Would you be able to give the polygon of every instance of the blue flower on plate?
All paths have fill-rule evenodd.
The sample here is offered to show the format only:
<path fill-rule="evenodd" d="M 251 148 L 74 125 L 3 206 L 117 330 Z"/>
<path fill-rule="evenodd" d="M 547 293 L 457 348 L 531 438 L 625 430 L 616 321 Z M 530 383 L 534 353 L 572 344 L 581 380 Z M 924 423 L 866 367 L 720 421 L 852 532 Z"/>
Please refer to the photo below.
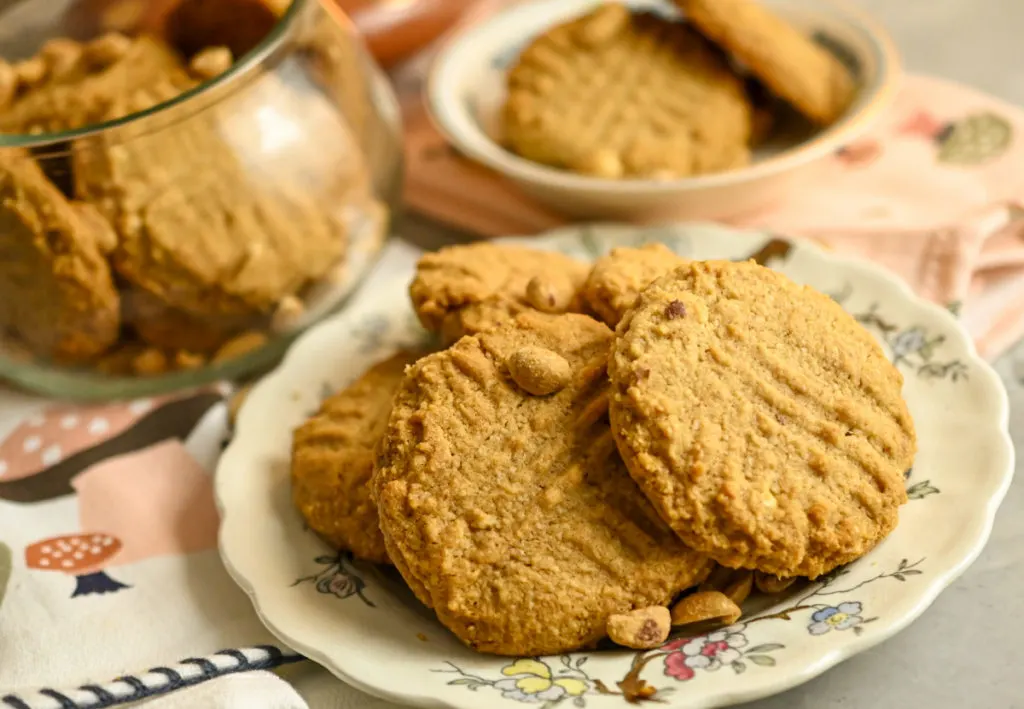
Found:
<path fill-rule="evenodd" d="M 914 327 L 903 331 L 896 335 L 891 341 L 891 345 L 895 359 L 900 359 L 912 354 L 920 352 L 927 344 L 927 339 L 925 333 L 921 327 Z"/>
<path fill-rule="evenodd" d="M 808 627 L 808 631 L 813 635 L 822 635 L 833 630 L 846 630 L 860 625 L 865 622 L 861 614 L 862 610 L 862 604 L 858 602 L 842 602 L 838 606 L 822 608 L 816 611 L 811 616 L 812 621 Z"/>

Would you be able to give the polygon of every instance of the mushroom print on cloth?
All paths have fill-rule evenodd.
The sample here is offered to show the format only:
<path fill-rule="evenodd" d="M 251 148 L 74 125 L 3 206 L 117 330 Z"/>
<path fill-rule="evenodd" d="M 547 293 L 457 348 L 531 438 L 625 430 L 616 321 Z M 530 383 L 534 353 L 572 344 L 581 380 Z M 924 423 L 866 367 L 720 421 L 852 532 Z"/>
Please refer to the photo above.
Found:
<path fill-rule="evenodd" d="M 106 534 L 73 534 L 39 541 L 25 549 L 26 568 L 47 571 L 57 571 L 73 576 L 76 582 L 72 597 L 115 591 L 128 586 L 112 579 L 101 569 L 118 554 L 122 546 L 118 539 Z"/>
<path fill-rule="evenodd" d="M 113 456 L 139 449 L 170 438 L 185 439 L 208 410 L 223 398 L 216 390 L 204 390 L 183 396 L 148 399 L 86 407 L 60 406 L 46 409 L 26 419 L 0 443 L 0 499 L 12 502 L 39 502 L 74 493 L 69 481 L 88 466 Z"/>
<path fill-rule="evenodd" d="M 110 569 L 161 556 L 182 555 L 215 548 L 217 519 L 210 476 L 183 443 L 210 410 L 224 399 L 218 390 L 204 390 L 190 394 L 89 407 L 52 407 L 26 420 L 0 443 L 0 500 L 29 505 L 76 495 L 79 529 L 37 540 L 23 550 L 26 570 L 74 578 L 69 597 L 105 594 L 132 587 L 108 573 Z"/>

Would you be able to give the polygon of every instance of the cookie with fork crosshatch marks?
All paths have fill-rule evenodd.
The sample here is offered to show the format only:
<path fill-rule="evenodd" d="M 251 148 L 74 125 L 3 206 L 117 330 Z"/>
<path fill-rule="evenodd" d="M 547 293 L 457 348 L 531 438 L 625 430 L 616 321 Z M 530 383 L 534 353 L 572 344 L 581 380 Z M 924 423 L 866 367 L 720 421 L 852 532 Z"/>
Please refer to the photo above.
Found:
<path fill-rule="evenodd" d="M 509 320 L 526 309 L 552 313 L 578 312 L 580 308 L 579 291 L 587 276 L 590 266 L 563 254 L 517 246 L 487 243 L 450 246 L 424 255 L 417 265 L 415 277 L 409 290 L 415 312 L 425 329 L 441 333 L 443 341 L 450 343 L 465 335 L 483 332 Z"/>
<path fill-rule="evenodd" d="M 632 475 L 663 518 L 687 544 L 729 567 L 754 569 L 784 577 L 817 577 L 868 552 L 897 525 L 900 505 L 905 502 L 904 471 L 910 467 L 917 447 L 913 423 L 901 393 L 902 377 L 872 336 L 831 298 L 754 263 L 712 262 L 690 262 L 649 285 L 620 324 L 609 368 L 613 389 L 610 411 L 615 439 Z"/>
<path fill-rule="evenodd" d="M 753 111 L 743 83 L 732 71 L 720 51 L 682 22 L 647 12 L 632 13 L 625 5 L 608 3 L 579 18 L 553 28 L 534 40 L 522 53 L 508 76 L 509 95 L 503 113 L 505 143 L 512 151 L 530 160 L 584 174 L 608 178 L 673 178 L 726 170 L 748 163 Z"/>
<path fill-rule="evenodd" d="M 688 549 L 659 518 L 632 480 L 617 453 L 607 418 L 607 358 L 614 334 L 604 325 L 584 315 L 526 312 L 494 330 L 462 339 L 448 350 L 425 357 L 411 367 L 399 391 L 374 471 L 373 488 L 388 554 L 414 592 L 462 642 L 479 651 L 518 656 L 558 653 L 593 646 L 605 636 L 608 617 L 638 608 L 666 605 L 681 591 L 703 580 L 711 568 L 707 558 Z"/>
<path fill-rule="evenodd" d="M 351 551 L 357 558 L 379 563 L 388 561 L 383 539 L 379 530 L 376 507 L 372 502 L 369 488 L 374 458 L 374 448 L 383 435 L 391 409 L 392 398 L 402 381 L 406 367 L 416 361 L 421 353 L 401 351 L 370 368 L 354 383 L 324 401 L 319 411 L 294 432 L 291 470 L 293 501 L 310 529 L 335 548 Z"/>
<path fill-rule="evenodd" d="M 36 355 L 44 359 L 65 363 L 83 362 L 101 354 L 117 340 L 121 322 L 121 303 L 106 257 L 116 239 L 111 228 L 90 205 L 68 200 L 49 180 L 39 165 L 26 154 L 13 150 L 0 157 L 0 330 L 9 329 Z"/>
<path fill-rule="evenodd" d="M 755 0 L 676 0 L 691 22 L 706 36 L 740 61 L 771 90 L 787 101 L 808 118 L 821 125 L 828 125 L 840 118 L 855 94 L 855 82 L 849 71 L 836 57 Z"/>

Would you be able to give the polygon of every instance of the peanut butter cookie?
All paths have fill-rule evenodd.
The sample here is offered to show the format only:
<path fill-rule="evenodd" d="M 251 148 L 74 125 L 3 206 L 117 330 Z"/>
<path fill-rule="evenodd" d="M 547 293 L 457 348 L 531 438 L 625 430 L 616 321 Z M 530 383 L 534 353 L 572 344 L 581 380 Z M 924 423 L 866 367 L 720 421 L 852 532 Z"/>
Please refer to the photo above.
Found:
<path fill-rule="evenodd" d="M 587 276 L 588 266 L 560 253 L 536 250 L 523 247 L 485 243 L 476 243 L 445 248 L 425 255 L 419 261 L 410 292 L 415 311 L 424 327 L 433 332 L 440 332 L 446 342 L 454 342 L 464 335 L 488 330 L 526 310 L 537 310 L 550 313 L 578 312 L 581 304 L 578 292 Z"/>
<path fill-rule="evenodd" d="M 376 506 L 371 499 L 369 486 L 373 465 L 373 449 L 384 433 L 392 405 L 392 399 L 403 378 L 405 368 L 417 360 L 418 353 L 403 351 L 373 366 L 351 385 L 325 401 L 318 412 L 294 432 L 291 474 L 294 503 L 309 527 L 334 548 L 350 550 L 356 557 L 379 563 L 387 562 L 388 558 L 379 528 Z"/>
<path fill-rule="evenodd" d="M 709 560 L 685 547 L 659 518 L 630 477 L 615 449 L 607 418 L 607 359 L 613 336 L 607 327 L 584 315 L 525 312 L 494 330 L 460 340 L 451 349 L 423 358 L 410 368 L 398 393 L 373 475 L 373 491 L 389 556 L 414 591 L 463 642 L 479 651 L 522 656 L 564 652 L 592 646 L 605 636 L 610 617 L 643 607 L 665 605 L 680 591 L 701 581 L 709 571 Z"/>
<path fill-rule="evenodd" d="M 38 356 L 60 362 L 81 362 L 102 353 L 117 339 L 120 325 L 120 303 L 104 253 L 114 245 L 111 227 L 88 205 L 70 202 L 51 184 L 36 163 L 24 155 L 7 152 L 0 159 L 0 327 L 10 329 Z"/>
<path fill-rule="evenodd" d="M 216 321 L 190 314 L 172 307 L 152 294 L 136 287 L 122 291 L 122 315 L 126 325 L 130 326 L 143 343 L 159 348 L 178 349 L 209 355 L 216 351 L 235 334 L 242 331 L 252 324 L 245 318 L 221 318 Z"/>
<path fill-rule="evenodd" d="M 742 81 L 731 71 L 721 53 L 683 23 L 646 12 L 634 13 L 619 3 L 606 3 L 584 16 L 553 28 L 533 41 L 522 53 L 508 76 L 509 93 L 504 112 L 504 140 L 513 151 L 530 160 L 585 174 L 608 178 L 670 178 L 730 169 L 749 162 L 748 142 L 751 134 L 751 106 Z"/>
<path fill-rule="evenodd" d="M 781 576 L 819 576 L 868 552 L 897 525 L 899 506 L 905 502 L 904 471 L 911 466 L 916 447 L 913 422 L 901 394 L 902 377 L 870 334 L 830 298 L 755 263 L 692 262 L 650 284 L 620 324 L 609 373 L 614 387 L 610 410 L 617 444 L 633 477 L 661 515 L 685 542 L 727 567 L 752 569 Z"/>
<path fill-rule="evenodd" d="M 808 118 L 822 125 L 830 125 L 841 116 L 851 101 L 855 92 L 855 83 L 849 71 L 837 58 L 755 0 L 677 0 L 689 19 L 702 33 L 734 56 L 773 91 L 790 103 Z"/>
<path fill-rule="evenodd" d="M 270 315 L 281 300 L 329 274 L 345 253 L 348 237 L 342 218 L 320 203 L 305 189 L 246 171 L 240 154 L 224 140 L 216 114 L 196 115 L 190 106 L 165 109 L 170 124 L 144 134 L 127 136 L 115 130 L 76 144 L 73 159 L 76 195 L 100 208 L 118 230 L 119 244 L 111 258 L 116 271 L 126 281 L 172 307 L 223 330 L 240 317 L 258 318 Z M 176 82 L 168 80 L 131 93 L 110 110 L 120 114 L 159 104 L 181 92 Z M 188 112 L 173 124 L 175 110 Z"/>
<path fill-rule="evenodd" d="M 687 261 L 660 243 L 649 243 L 637 248 L 623 247 L 613 249 L 595 262 L 582 291 L 585 304 L 607 324 L 614 328 L 628 309 L 632 307 L 639 293 L 657 278 L 670 272 Z"/>
<path fill-rule="evenodd" d="M 0 133 L 36 133 L 72 130 L 86 125 L 127 115 L 131 110 L 117 110 L 118 99 L 157 82 L 172 82 L 181 90 L 189 80 L 181 57 L 166 43 L 154 37 L 143 36 L 130 41 L 117 52 L 110 51 L 110 45 L 118 43 L 110 38 L 84 45 L 76 56 L 76 69 L 58 77 L 50 77 L 55 58 L 35 57 L 46 69 L 38 85 L 22 87 L 17 99 L 0 114 Z"/>

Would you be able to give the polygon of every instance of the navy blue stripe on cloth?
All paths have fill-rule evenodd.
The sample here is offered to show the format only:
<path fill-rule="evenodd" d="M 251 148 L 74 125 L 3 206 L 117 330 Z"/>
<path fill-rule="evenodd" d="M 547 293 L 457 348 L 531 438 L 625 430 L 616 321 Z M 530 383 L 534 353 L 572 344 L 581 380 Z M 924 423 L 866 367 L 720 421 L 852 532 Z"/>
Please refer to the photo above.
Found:
<path fill-rule="evenodd" d="M 146 673 L 153 674 L 163 674 L 167 679 L 167 686 L 170 691 L 184 685 L 183 679 L 177 671 L 170 668 L 161 666 L 149 669 Z"/>
<path fill-rule="evenodd" d="M 58 702 L 61 709 L 78 709 L 79 705 L 77 704 L 64 694 L 52 689 L 40 689 L 39 693 L 52 699 Z"/>
<path fill-rule="evenodd" d="M 144 674 L 161 675 L 166 679 L 149 686 L 138 675 L 125 675 L 107 683 L 83 685 L 77 688 L 77 692 L 89 692 L 95 696 L 95 700 L 75 701 L 55 689 L 47 688 L 36 690 L 32 693 L 32 698 L 25 694 L 10 694 L 0 697 L 0 709 L 52 709 L 54 701 L 62 709 L 106 709 L 169 693 L 182 688 L 192 686 L 224 676 L 248 671 L 269 669 L 306 660 L 302 655 L 286 654 L 277 647 L 266 645 L 242 649 L 224 649 L 206 657 L 190 657 L 181 661 L 174 667 L 161 666 L 150 669 Z M 219 667 L 215 661 L 218 656 L 231 658 L 236 664 L 226 667 Z M 198 667 L 201 673 L 185 678 L 181 672 L 191 673 L 189 667 Z M 132 691 L 126 694 L 123 688 L 114 685 L 128 685 Z M 47 697 L 46 703 L 40 703 L 38 697 Z"/>
<path fill-rule="evenodd" d="M 1 698 L 0 697 L 0 702 L 2 702 L 12 709 L 31 709 L 31 707 L 16 696 L 12 695 L 7 695 Z"/>
<path fill-rule="evenodd" d="M 108 702 L 115 701 L 116 697 L 107 690 L 94 684 L 80 686 L 79 690 L 90 692 L 96 695 L 98 702 Z"/>
<path fill-rule="evenodd" d="M 239 667 L 243 667 L 249 665 L 249 661 L 245 654 L 238 650 L 234 649 L 226 649 L 215 652 L 216 655 L 221 655 L 233 658 L 239 663 Z"/>
<path fill-rule="evenodd" d="M 130 685 L 135 690 L 135 694 L 133 696 L 133 700 L 145 695 L 145 694 L 149 689 L 141 680 L 134 676 L 123 676 L 114 681 L 122 682 Z"/>
<path fill-rule="evenodd" d="M 206 658 L 184 658 L 180 664 L 192 664 L 196 665 L 204 676 L 210 675 L 214 675 L 218 672 L 218 668 L 213 662 Z"/>

